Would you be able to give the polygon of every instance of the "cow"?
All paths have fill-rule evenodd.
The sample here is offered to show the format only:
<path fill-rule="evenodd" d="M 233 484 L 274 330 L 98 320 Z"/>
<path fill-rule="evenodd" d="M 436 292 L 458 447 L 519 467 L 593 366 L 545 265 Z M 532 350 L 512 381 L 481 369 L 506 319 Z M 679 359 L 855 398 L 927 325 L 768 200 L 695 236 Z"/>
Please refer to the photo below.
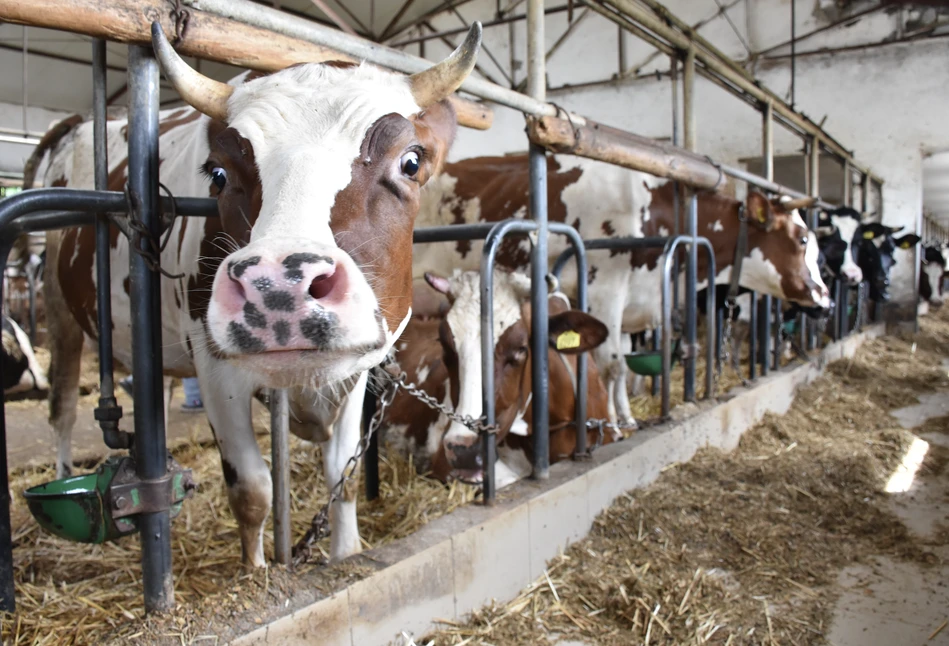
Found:
<path fill-rule="evenodd" d="M 399 342 L 396 359 L 408 378 L 437 400 L 477 419 L 482 415 L 480 393 L 480 277 L 476 272 L 456 272 L 450 279 L 427 273 L 425 278 L 434 292 L 449 299 L 449 308 L 426 320 L 413 318 Z M 495 327 L 495 405 L 498 434 L 497 488 L 501 488 L 530 474 L 532 453 L 532 386 L 530 368 L 530 282 L 529 277 L 500 270 L 495 275 L 495 312 L 502 317 Z M 482 464 L 477 435 L 460 430 L 459 425 L 401 390 L 394 400 L 387 418 L 389 442 L 414 455 L 415 463 L 429 469 L 434 477 L 444 482 L 452 478 L 471 483 L 481 482 Z M 549 390 L 550 463 L 555 463 L 573 455 L 576 445 L 575 410 L 576 375 L 575 348 L 557 348 L 555 344 L 548 348 Z M 562 327 L 582 331 L 587 349 L 605 340 L 606 326 L 588 315 L 569 309 L 569 302 L 564 294 L 555 291 L 548 298 L 551 332 Z M 607 393 L 594 361 L 588 361 L 587 418 L 605 420 L 608 414 Z M 612 442 L 622 438 L 615 426 L 605 425 L 587 429 L 587 446 Z M 467 446 L 459 455 L 458 444 Z M 470 342 L 456 343 L 458 338 L 465 338 Z"/>
<path fill-rule="evenodd" d="M 498 455 L 497 487 L 502 487 L 530 473 L 532 452 L 532 415 L 530 279 L 525 274 L 498 269 L 494 278 L 494 341 L 495 421 L 497 425 Z M 434 289 L 448 297 L 451 307 L 440 322 L 438 336 L 443 352 L 443 365 L 448 377 L 448 392 L 440 391 L 436 396 L 449 396 L 457 414 L 479 419 L 482 415 L 480 296 L 480 276 L 478 272 L 456 272 L 449 278 L 430 273 L 424 277 Z M 575 424 L 576 354 L 589 351 L 603 343 L 608 333 L 607 327 L 591 315 L 571 309 L 567 297 L 558 291 L 548 296 L 550 340 L 548 351 L 549 371 L 549 419 L 551 464 L 574 454 L 577 439 Z M 451 420 L 442 440 L 442 448 L 451 477 L 476 484 L 484 477 L 479 434 L 456 420 Z M 594 362 L 590 360 L 588 373 L 587 418 L 606 420 L 608 413 L 608 394 Z M 614 425 L 586 429 L 588 446 L 616 441 L 623 437 Z M 558 342 L 569 337 L 570 343 Z"/>
<path fill-rule="evenodd" d="M 747 254 L 742 263 L 740 286 L 807 305 L 829 306 L 829 295 L 816 267 L 818 251 L 815 237 L 809 232 L 797 210 L 800 203 L 768 198 L 752 190 L 744 202 L 704 191 L 698 195 L 698 232 L 709 239 L 714 249 L 717 273 L 713 280 L 719 284 L 728 284 L 738 245 L 739 218 L 748 217 Z M 567 223 L 577 229 L 584 239 L 608 237 L 669 235 L 674 229 L 674 185 L 670 182 L 658 185 L 653 176 L 600 162 L 562 155 L 547 155 L 548 216 L 551 221 Z M 589 251 L 589 312 L 608 326 L 609 337 L 593 352 L 610 394 L 610 420 L 634 425 L 625 386 L 626 368 L 621 349 L 623 332 L 633 333 L 658 327 L 661 321 L 659 248 L 632 251 Z M 527 215 L 529 178 L 526 154 L 473 158 L 450 164 L 423 192 L 418 226 L 427 226 L 499 220 Z M 480 262 L 480 241 L 416 245 L 413 275 L 417 278 L 426 272 L 443 273 L 448 266 L 474 270 Z M 508 269 L 525 269 L 529 262 L 529 239 L 508 239 L 501 245 L 497 262 Z M 569 264 L 562 279 L 567 294 L 575 293 L 576 271 Z M 548 244 L 552 259 L 565 250 L 565 242 L 553 236 Z M 698 272 L 701 288 L 708 279 L 704 258 L 700 253 Z"/>
<path fill-rule="evenodd" d="M 472 71 L 481 39 L 481 24 L 474 24 L 463 43 L 444 61 L 409 77 L 369 65 L 334 62 L 300 64 L 269 74 L 246 73 L 227 84 L 208 79 L 190 67 L 175 53 L 156 22 L 152 27 L 153 44 L 164 73 L 190 107 L 160 113 L 160 180 L 174 196 L 214 196 L 220 217 L 175 220 L 160 262 L 172 277 L 161 280 L 163 363 L 168 375 L 197 378 L 220 456 L 230 505 L 238 524 L 244 565 L 264 567 L 263 529 L 271 504 L 271 477 L 257 445 L 251 419 L 251 397 L 260 388 L 288 388 L 294 430 L 304 439 L 322 442 L 326 482 L 337 483 L 359 440 L 362 403 L 369 369 L 384 361 L 411 315 L 411 240 L 421 187 L 441 168 L 458 125 L 448 98 Z M 70 466 L 69 437 L 75 416 L 79 359 L 84 335 L 96 336 L 94 230 L 85 228 L 49 235 L 46 283 L 53 362 L 50 417 L 61 444 L 56 470 L 61 474 Z M 81 187 L 93 186 L 91 123 L 81 123 L 57 142 L 46 172 L 46 185 Z M 111 243 L 114 341 L 116 359 L 127 367 L 131 362 L 129 311 L 128 242 L 113 231 Z M 331 560 L 335 561 L 360 551 L 355 504 L 356 485 L 352 481 L 331 505 Z M 118 118 L 107 123 L 111 190 L 121 190 L 125 179 L 127 122 Z"/>
<path fill-rule="evenodd" d="M 2 316 L 2 333 L 3 371 L 1 375 L 4 396 L 35 390 L 47 390 L 49 387 L 45 372 L 38 362 L 28 336 L 14 320 L 7 316 Z"/>
<path fill-rule="evenodd" d="M 919 296 L 922 301 L 929 303 L 932 308 L 940 308 L 943 304 L 943 286 L 944 278 L 949 271 L 949 245 L 943 244 L 928 244 L 923 247 L 924 255 L 922 260 L 919 289 Z"/>

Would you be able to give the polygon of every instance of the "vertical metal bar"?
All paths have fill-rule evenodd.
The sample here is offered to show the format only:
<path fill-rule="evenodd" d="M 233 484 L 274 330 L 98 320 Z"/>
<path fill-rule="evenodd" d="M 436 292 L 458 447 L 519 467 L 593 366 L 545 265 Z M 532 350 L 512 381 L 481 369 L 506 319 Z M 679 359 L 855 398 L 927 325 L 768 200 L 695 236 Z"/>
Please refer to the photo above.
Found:
<path fill-rule="evenodd" d="M 484 244 L 480 270 L 481 312 L 481 331 L 482 411 L 487 424 L 492 426 L 495 422 L 494 357 L 493 321 L 493 246 L 497 245 L 490 233 Z M 481 434 L 483 469 L 483 500 L 485 505 L 493 505 L 496 497 L 496 478 L 495 467 L 497 456 L 496 436 L 492 433 Z"/>
<path fill-rule="evenodd" d="M 807 142 L 809 147 L 809 161 L 807 174 L 809 181 L 808 191 L 811 196 L 819 196 L 820 190 L 820 138 L 814 137 Z M 818 334 L 816 330 L 816 324 L 812 324 L 805 315 L 803 318 L 807 336 L 806 345 L 805 347 L 809 350 L 817 346 L 817 340 Z M 812 231 L 816 230 L 818 219 L 818 212 L 816 207 L 810 211 L 808 223 L 809 227 Z"/>
<path fill-rule="evenodd" d="M 365 473 L 365 486 L 367 500 L 376 500 L 379 496 L 380 485 L 379 468 L 379 429 L 371 436 L 363 460 L 363 465 Z M 367 387 L 363 402 L 362 419 L 363 433 L 367 432 L 373 416 L 377 407 L 377 398 L 374 392 Z"/>
<path fill-rule="evenodd" d="M 95 227 L 96 243 L 97 320 L 100 392 L 98 404 L 95 414 L 103 434 L 103 442 L 112 449 L 129 448 L 129 435 L 119 433 L 119 421 L 123 411 L 117 404 L 114 394 L 113 337 L 111 303 L 111 291 L 110 222 L 106 214 L 97 214 Z M 94 185 L 96 190 L 108 190 L 107 104 L 106 63 L 106 40 L 94 39 L 92 45 L 93 83 L 93 133 L 94 155 Z"/>
<path fill-rule="evenodd" d="M 760 331 L 759 348 L 759 356 L 757 359 L 760 363 L 762 377 L 769 375 L 770 362 L 769 359 L 771 343 L 771 296 L 766 294 L 761 297 L 759 312 L 759 327 Z"/>
<path fill-rule="evenodd" d="M 532 219 L 536 222 L 536 237 L 531 254 L 531 292 L 532 310 L 531 325 L 532 347 L 532 382 L 533 394 L 532 407 L 533 479 L 547 479 L 549 475 L 549 459 L 548 342 L 548 308 L 546 282 L 548 242 L 547 197 L 547 166 L 545 148 L 530 143 L 530 210 Z M 544 0 L 528 0 L 527 16 L 528 72 L 528 95 L 534 99 L 545 100 L 546 88 L 544 17 Z"/>
<path fill-rule="evenodd" d="M 10 514 L 10 498 L 8 474 L 8 464 L 4 398 L 0 396 L 0 611 L 12 613 L 16 611 L 15 598 L 14 566 L 12 548 L 12 530 Z M 0 249 L 0 267 L 6 266 L 11 248 L 10 244 L 4 244 Z M 5 302 L 3 291 L 4 281 L 0 280 L 0 302 Z M 0 353 L 0 374 L 3 370 L 3 353 Z"/>
<path fill-rule="evenodd" d="M 837 336 L 838 340 L 847 337 L 849 325 L 849 292 L 847 284 L 841 280 L 837 280 L 839 299 L 837 301 L 839 312 L 838 325 L 839 327 Z"/>
<path fill-rule="evenodd" d="M 625 42 L 625 30 L 620 26 L 617 27 L 618 33 L 617 40 L 618 58 L 618 76 L 621 76 L 627 68 L 627 62 Z"/>
<path fill-rule="evenodd" d="M 587 413 L 588 362 L 586 353 L 582 353 L 577 356 L 577 388 L 575 404 L 576 444 L 574 458 L 588 456 L 586 425 Z M 584 313 L 589 311 L 587 288 L 587 265 L 586 252 L 578 233 L 575 240 L 571 237 L 570 242 L 574 245 L 577 271 L 577 308 Z"/>
<path fill-rule="evenodd" d="M 36 277 L 29 265 L 25 264 L 25 270 L 28 286 L 29 327 L 29 336 L 31 344 L 36 346 L 37 319 L 36 298 Z"/>
<path fill-rule="evenodd" d="M 776 370 L 780 369 L 781 342 L 783 329 L 782 303 L 782 299 L 773 298 L 774 337 L 773 350 L 772 369 Z"/>
<path fill-rule="evenodd" d="M 861 213 L 867 213 L 869 206 L 869 185 L 870 181 L 868 173 L 863 173 L 861 180 Z"/>
<path fill-rule="evenodd" d="M 680 141 L 678 85 L 678 67 L 680 62 L 678 56 L 670 56 L 670 68 L 672 111 L 672 145 L 680 146 Z M 674 217 L 673 222 L 673 236 L 678 236 L 681 232 L 681 217 L 679 186 L 678 182 L 673 182 L 674 195 L 673 200 Z M 680 271 L 678 254 L 673 262 L 673 275 L 677 278 L 673 281 L 672 290 L 673 308 L 677 310 L 680 300 L 678 278 Z"/>
<path fill-rule="evenodd" d="M 672 304 L 670 282 L 678 279 L 670 276 L 672 261 L 676 254 L 676 244 L 666 244 L 666 255 L 663 259 L 663 270 L 661 288 L 662 321 L 661 330 L 662 373 L 661 394 L 661 416 L 665 419 L 669 414 L 670 409 L 671 373 L 671 318 Z"/>
<path fill-rule="evenodd" d="M 685 313 L 686 325 L 685 333 L 688 350 L 685 361 L 684 387 L 684 401 L 695 401 L 695 383 L 697 358 L 695 350 L 697 346 L 697 310 L 696 295 L 698 244 L 697 239 L 697 224 L 698 198 L 697 194 L 693 193 L 689 202 L 687 234 L 690 239 L 687 259 L 686 276 L 686 309 Z M 706 323 L 714 327 L 713 316 L 709 316 Z M 714 295 L 714 290 L 711 285 L 709 291 Z"/>
<path fill-rule="evenodd" d="M 660 350 L 661 343 L 659 330 L 652 330 L 652 346 L 651 348 L 653 352 Z M 654 398 L 659 395 L 660 379 L 655 376 L 651 377 L 651 394 Z"/>
<path fill-rule="evenodd" d="M 272 439 L 271 462 L 273 520 L 274 548 L 275 562 L 285 565 L 290 564 L 291 554 L 290 497 L 289 415 L 288 393 L 286 389 L 272 389 L 270 396 L 271 430 Z"/>
<path fill-rule="evenodd" d="M 749 379 L 754 380 L 757 376 L 757 347 L 758 325 L 757 320 L 758 300 L 756 291 L 750 291 L 749 297 Z"/>
<path fill-rule="evenodd" d="M 683 112 L 684 134 L 684 146 L 687 150 L 696 151 L 696 145 L 695 94 L 695 49 L 690 46 L 684 61 L 683 84 Z"/>
<path fill-rule="evenodd" d="M 130 275 L 132 346 L 137 350 L 133 355 L 134 418 L 135 426 L 134 457 L 138 474 L 142 479 L 157 479 L 165 476 L 167 457 L 163 398 L 160 273 L 151 270 L 142 254 L 130 253 Z M 150 47 L 130 46 L 128 74 L 129 88 L 128 178 L 133 217 L 138 218 L 153 239 L 158 239 L 162 230 L 158 190 L 159 152 L 159 69 Z M 140 514 L 138 521 L 142 547 L 143 586 L 146 612 L 168 611 L 174 607 L 174 597 L 170 542 L 170 522 L 168 510 Z M 140 250 L 145 253 L 151 252 L 146 242 L 138 241 Z"/>
<path fill-rule="evenodd" d="M 836 306 L 833 330 L 833 339 L 838 342 L 843 336 L 841 331 L 843 327 L 841 322 L 842 316 L 842 312 L 846 312 L 846 305 L 842 300 L 842 282 L 839 278 L 834 281 L 834 299 Z"/>
<path fill-rule="evenodd" d="M 22 40 L 22 127 L 24 134 L 30 131 L 28 125 L 28 92 L 29 88 L 28 69 L 28 55 L 29 51 L 28 46 L 29 41 L 28 34 L 28 26 L 23 25 Z"/>
<path fill-rule="evenodd" d="M 715 311 L 716 327 L 715 350 L 715 368 L 717 373 L 721 375 L 722 369 L 723 332 L 724 326 L 725 309 L 720 308 L 716 308 Z"/>
<path fill-rule="evenodd" d="M 762 146 L 763 168 L 763 176 L 770 181 L 774 181 L 773 128 L 773 103 L 769 101 L 765 105 L 762 117 Z"/>
<path fill-rule="evenodd" d="M 790 59 L 790 77 L 790 105 L 793 110 L 796 100 L 795 86 L 796 78 L 796 11 L 795 0 L 790 0 L 791 18 Z"/>
<path fill-rule="evenodd" d="M 702 241 L 702 245 L 707 253 L 707 274 L 710 288 L 706 290 L 706 308 L 707 316 L 706 339 L 706 354 L 705 399 L 711 399 L 714 394 L 715 380 L 713 374 L 713 365 L 715 359 L 718 355 L 715 350 L 715 341 L 720 338 L 719 331 L 719 318 L 722 312 L 718 310 L 716 316 L 711 316 L 711 312 L 715 311 L 716 301 L 715 290 L 711 288 L 716 274 L 714 250 L 707 239 Z"/>

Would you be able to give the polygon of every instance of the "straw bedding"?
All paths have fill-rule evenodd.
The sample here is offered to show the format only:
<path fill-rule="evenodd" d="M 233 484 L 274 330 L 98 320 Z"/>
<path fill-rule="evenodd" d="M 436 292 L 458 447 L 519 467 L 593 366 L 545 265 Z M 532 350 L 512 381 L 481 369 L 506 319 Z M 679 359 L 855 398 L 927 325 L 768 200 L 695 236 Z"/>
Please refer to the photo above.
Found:
<path fill-rule="evenodd" d="M 834 600 L 836 575 L 844 566 L 879 554 L 930 565 L 939 562 L 933 547 L 949 544 L 949 526 L 943 525 L 932 539 L 918 539 L 887 508 L 883 486 L 914 437 L 886 414 L 889 409 L 915 404 L 921 392 L 949 389 L 943 358 L 949 357 L 949 315 L 937 319 L 924 320 L 918 337 L 886 337 L 866 344 L 854 359 L 832 363 L 827 375 L 801 390 L 788 414 L 768 417 L 745 434 L 738 449 L 728 455 L 712 449 L 701 450 L 691 462 L 667 470 L 651 487 L 622 496 L 596 519 L 590 536 L 550 562 L 547 571 L 513 601 L 485 606 L 463 623 L 447 623 L 417 643 L 510 645 L 555 643 L 562 638 L 593 644 L 824 644 Z M 921 473 L 946 477 L 949 450 L 932 444 Z M 949 433 L 949 418 L 930 419 L 923 430 Z"/>
<path fill-rule="evenodd" d="M 331 568 L 313 562 L 293 572 L 275 566 L 264 572 L 244 573 L 239 566 L 240 550 L 236 524 L 228 508 L 218 455 L 212 444 L 197 440 L 199 427 L 207 422 L 195 420 L 191 439 L 171 448 L 178 462 L 193 470 L 200 487 L 171 527 L 177 609 L 171 616 L 143 619 L 138 540 L 134 535 L 103 546 L 76 544 L 47 535 L 33 521 L 19 492 L 55 477 L 51 465 L 34 466 L 11 472 L 12 517 L 18 614 L 1 619 L 4 644 L 61 644 L 158 643 L 216 643 L 222 625 L 235 632 L 269 620 L 314 587 L 326 594 L 346 581 L 364 576 L 372 569 L 352 562 Z M 461 485 L 446 487 L 416 475 L 414 465 L 394 454 L 381 462 L 382 497 L 377 503 L 359 503 L 360 532 L 368 549 L 410 534 L 422 525 L 474 499 L 475 489 Z M 318 447 L 291 438 L 291 459 L 293 538 L 298 538 L 327 497 Z M 631 521 L 634 528 L 642 516 L 645 534 L 637 544 L 643 548 L 665 546 L 650 527 L 662 527 L 665 533 L 680 530 L 661 514 L 652 519 L 639 512 L 617 510 L 613 514 L 640 514 Z M 617 605 L 625 597 L 613 579 L 621 574 L 603 575 L 611 605 L 595 623 L 625 613 L 644 621 L 633 608 Z M 678 585 L 677 570 L 657 566 L 672 555 L 661 549 L 639 564 L 656 563 L 637 574 L 648 582 L 659 576 Z M 725 585 L 707 573 L 697 575 L 690 597 L 704 599 Z M 259 408 L 254 419 L 263 455 L 269 455 L 268 414 Z M 97 382 L 95 361 L 84 361 L 83 386 Z M 538 589 L 528 602 L 532 608 L 546 607 L 545 593 Z M 658 402 L 633 410 L 639 418 L 657 414 Z M 740 380 L 727 372 L 718 385 L 719 394 Z M 628 584 L 623 589 L 627 598 L 653 599 L 640 593 Z M 697 506 L 703 496 L 698 479 L 691 487 Z M 579 608 L 573 616 L 582 626 L 592 622 Z M 45 415 L 45 403 L 17 401 L 17 405 L 37 405 L 39 415 Z M 681 394 L 681 367 L 672 390 Z M 265 551 L 272 554 L 270 533 L 265 534 Z M 594 590 L 585 591 L 585 599 L 601 598 Z M 611 520 L 609 513 L 598 521 L 598 528 Z M 565 560 L 557 568 L 565 573 L 571 561 Z M 865 373 L 854 371 L 847 376 L 853 381 Z M 87 397 L 96 397 L 95 389 L 86 387 Z M 502 609 L 483 615 L 497 618 Z M 574 561 L 585 558 L 580 554 L 566 557 Z M 932 351 L 920 345 L 919 356 Z M 325 556 L 327 543 L 316 546 Z M 461 632 L 438 640 L 455 640 Z M 672 622 L 661 610 L 661 622 Z M 705 367 L 699 364 L 699 385 Z M 718 466 L 721 458 L 707 459 Z M 728 494 L 748 497 L 751 492 Z M 612 550 L 615 559 L 623 550 Z"/>

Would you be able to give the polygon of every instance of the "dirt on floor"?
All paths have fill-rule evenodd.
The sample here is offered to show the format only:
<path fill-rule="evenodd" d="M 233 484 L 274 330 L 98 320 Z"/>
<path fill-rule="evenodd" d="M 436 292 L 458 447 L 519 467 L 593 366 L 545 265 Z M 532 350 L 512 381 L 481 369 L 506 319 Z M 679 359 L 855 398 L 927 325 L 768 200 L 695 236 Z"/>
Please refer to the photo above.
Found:
<path fill-rule="evenodd" d="M 827 644 L 835 604 L 842 591 L 837 578 L 846 567 L 884 559 L 936 572 L 948 565 L 949 516 L 936 517 L 932 533 L 914 534 L 894 510 L 886 486 L 917 436 L 888 415 L 889 410 L 916 404 L 919 394 L 938 391 L 949 394 L 949 380 L 944 362 L 949 356 L 949 312 L 939 316 L 923 320 L 920 335 L 882 338 L 865 344 L 853 359 L 830 364 L 826 375 L 800 391 L 791 409 L 783 416 L 769 416 L 745 434 L 734 453 L 702 449 L 691 462 L 668 469 L 653 485 L 621 497 L 595 520 L 591 535 L 548 564 L 547 572 L 511 602 L 490 605 L 472 614 L 467 623 L 447 623 L 417 644 L 604 644 Z M 948 478 L 949 450 L 947 443 L 930 442 L 917 478 Z M 931 419 L 917 432 L 949 437 L 949 418 Z M 947 625 L 937 623 L 923 632 L 935 640 Z"/>

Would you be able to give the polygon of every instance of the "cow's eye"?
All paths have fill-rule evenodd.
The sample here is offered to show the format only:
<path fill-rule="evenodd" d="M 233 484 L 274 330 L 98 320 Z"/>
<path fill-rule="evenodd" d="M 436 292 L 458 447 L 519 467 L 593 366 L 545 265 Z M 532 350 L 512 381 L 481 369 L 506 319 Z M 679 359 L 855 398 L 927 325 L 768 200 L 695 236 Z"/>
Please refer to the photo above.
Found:
<path fill-rule="evenodd" d="M 210 176 L 212 181 L 219 190 L 221 190 L 225 187 L 227 180 L 227 174 L 225 169 L 218 167 L 213 167 L 210 172 Z"/>
<path fill-rule="evenodd" d="M 808 242 L 808 238 L 807 236 L 803 236 L 800 240 L 800 243 L 802 247 L 806 247 Z"/>
<path fill-rule="evenodd" d="M 410 151 L 401 156 L 400 163 L 401 172 L 407 177 L 414 178 L 418 173 L 420 166 L 418 153 L 414 151 Z"/>

